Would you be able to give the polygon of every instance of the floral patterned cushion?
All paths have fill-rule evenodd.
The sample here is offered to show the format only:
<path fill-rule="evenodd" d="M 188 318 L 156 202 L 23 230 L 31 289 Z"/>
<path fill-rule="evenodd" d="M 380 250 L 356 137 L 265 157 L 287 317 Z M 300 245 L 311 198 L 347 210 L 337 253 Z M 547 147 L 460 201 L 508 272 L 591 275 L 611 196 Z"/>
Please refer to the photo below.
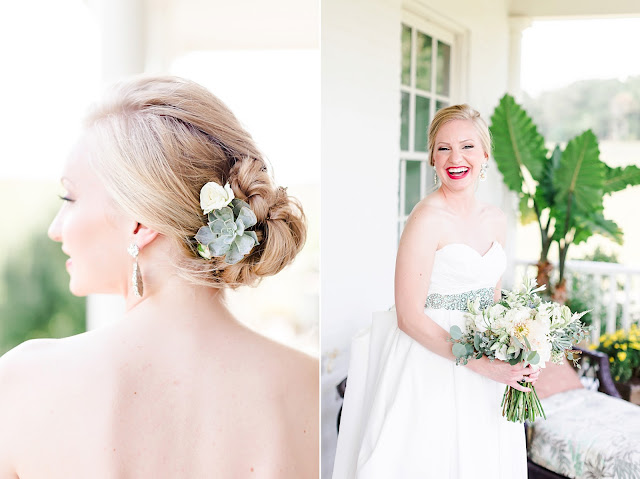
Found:
<path fill-rule="evenodd" d="M 612 479 L 640 478 L 640 407 L 629 402 L 600 393 L 583 389 L 575 389 L 553 395 L 541 401 L 547 418 L 538 420 L 530 426 L 531 434 L 528 449 L 529 458 L 535 463 L 569 478 Z"/>

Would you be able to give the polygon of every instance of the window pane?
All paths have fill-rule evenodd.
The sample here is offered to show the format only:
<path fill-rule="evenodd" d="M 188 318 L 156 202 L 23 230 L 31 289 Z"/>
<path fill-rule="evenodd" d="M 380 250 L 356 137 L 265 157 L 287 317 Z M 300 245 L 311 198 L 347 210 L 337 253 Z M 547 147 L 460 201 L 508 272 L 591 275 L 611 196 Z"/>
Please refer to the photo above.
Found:
<path fill-rule="evenodd" d="M 427 130 L 429 122 L 430 106 L 430 99 L 417 95 L 416 94 L 415 101 L 416 105 L 415 116 L 415 126 L 414 135 L 415 133 L 414 151 L 425 152 L 427 151 Z"/>
<path fill-rule="evenodd" d="M 431 72 L 432 50 L 432 38 L 420 32 L 418 32 L 416 46 L 417 50 L 416 67 L 417 74 L 416 79 L 416 87 L 428 91 L 431 89 Z"/>
<path fill-rule="evenodd" d="M 437 111 L 450 105 L 449 104 L 449 103 L 445 101 L 438 101 L 440 100 L 436 101 L 436 111 Z"/>
<path fill-rule="evenodd" d="M 400 149 L 404 151 L 409 150 L 409 114 L 410 94 L 406 92 L 401 92 L 401 126 Z"/>
<path fill-rule="evenodd" d="M 436 92 L 439 94 L 448 96 L 449 94 L 451 52 L 451 46 L 438 41 L 437 54 L 437 68 L 436 72 L 437 80 L 437 87 Z"/>
<path fill-rule="evenodd" d="M 415 161 L 407 160 L 405 163 L 406 172 L 405 179 L 405 215 L 409 215 L 414 206 L 420 201 L 420 171 L 421 161 Z"/>
<path fill-rule="evenodd" d="M 411 28 L 405 25 L 402 25 L 402 77 L 401 81 L 403 85 L 410 86 L 411 72 Z"/>

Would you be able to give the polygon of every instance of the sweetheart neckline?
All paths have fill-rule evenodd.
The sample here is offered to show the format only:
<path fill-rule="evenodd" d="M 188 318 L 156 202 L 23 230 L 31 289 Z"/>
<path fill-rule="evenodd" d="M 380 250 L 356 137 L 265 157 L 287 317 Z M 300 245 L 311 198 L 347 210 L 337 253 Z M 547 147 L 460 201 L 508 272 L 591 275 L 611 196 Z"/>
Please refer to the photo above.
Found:
<path fill-rule="evenodd" d="M 489 249 L 483 254 L 479 253 L 476 249 L 472 247 L 467 244 L 458 242 L 449 243 L 440 248 L 436 250 L 436 254 L 437 253 L 449 247 L 454 246 L 464 246 L 472 251 L 481 258 L 486 257 L 494 248 L 497 245 L 502 246 L 497 240 L 494 240 Z"/>

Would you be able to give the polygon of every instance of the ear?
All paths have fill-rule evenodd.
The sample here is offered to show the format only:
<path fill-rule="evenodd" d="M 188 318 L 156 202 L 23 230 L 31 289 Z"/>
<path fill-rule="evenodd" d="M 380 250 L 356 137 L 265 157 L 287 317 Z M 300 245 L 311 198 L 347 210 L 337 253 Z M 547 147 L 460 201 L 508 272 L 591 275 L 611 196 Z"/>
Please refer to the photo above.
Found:
<path fill-rule="evenodd" d="M 159 234 L 158 232 L 139 223 L 137 223 L 133 233 L 134 235 L 134 240 L 140 250 L 144 249 L 144 247 L 151 243 Z"/>

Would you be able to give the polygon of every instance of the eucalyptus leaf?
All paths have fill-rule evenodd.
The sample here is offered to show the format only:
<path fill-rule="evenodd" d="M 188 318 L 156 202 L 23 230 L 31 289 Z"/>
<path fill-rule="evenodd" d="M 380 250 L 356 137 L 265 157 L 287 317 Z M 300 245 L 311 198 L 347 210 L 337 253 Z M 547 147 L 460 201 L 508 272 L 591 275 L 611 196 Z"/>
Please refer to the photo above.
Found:
<path fill-rule="evenodd" d="M 452 348 L 453 353 L 456 358 L 460 358 L 466 356 L 467 352 L 465 346 L 459 343 L 455 343 Z"/>
<path fill-rule="evenodd" d="M 534 365 L 537 365 L 540 361 L 540 357 L 538 353 L 536 352 L 533 358 L 529 360 L 530 363 Z"/>
<path fill-rule="evenodd" d="M 453 339 L 457 340 L 461 339 L 462 335 L 462 332 L 459 326 L 455 325 L 452 325 L 450 329 L 450 334 Z"/>
<path fill-rule="evenodd" d="M 466 351 L 467 355 L 472 355 L 474 352 L 473 344 L 472 346 L 470 343 L 466 343 L 464 344 Z"/>
<path fill-rule="evenodd" d="M 476 350 L 478 350 L 480 349 L 481 337 L 477 332 L 474 336 L 474 346 Z"/>
<path fill-rule="evenodd" d="M 199 229 L 195 237 L 196 240 L 201 244 L 206 246 L 212 242 L 215 238 L 214 234 L 208 226 L 203 226 L 199 228 Z"/>
<path fill-rule="evenodd" d="M 531 345 L 527 337 L 525 336 L 523 336 L 524 341 L 528 349 L 530 350 L 534 349 L 531 346 Z"/>

